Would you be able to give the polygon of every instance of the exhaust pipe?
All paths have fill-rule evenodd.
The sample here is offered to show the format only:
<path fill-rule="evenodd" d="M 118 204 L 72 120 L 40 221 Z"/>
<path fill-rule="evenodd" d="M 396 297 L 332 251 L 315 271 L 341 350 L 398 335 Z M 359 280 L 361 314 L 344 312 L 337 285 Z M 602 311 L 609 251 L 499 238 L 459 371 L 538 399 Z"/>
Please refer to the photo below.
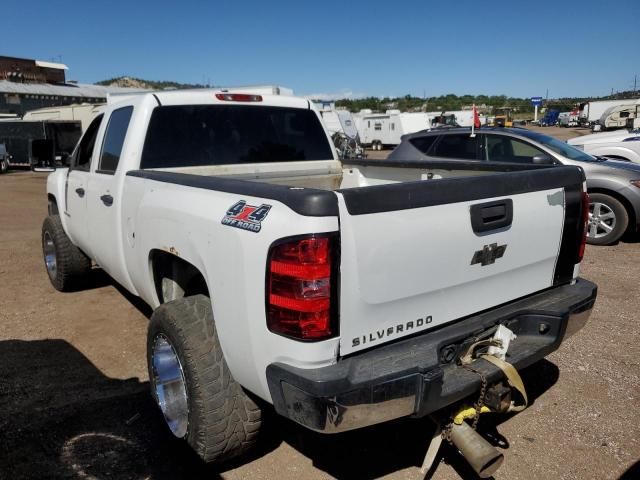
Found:
<path fill-rule="evenodd" d="M 493 475 L 499 468 L 504 460 L 504 456 L 465 422 L 464 421 L 459 425 L 453 424 L 451 432 L 451 440 L 461 453 L 476 473 L 482 478 L 487 478 Z"/>

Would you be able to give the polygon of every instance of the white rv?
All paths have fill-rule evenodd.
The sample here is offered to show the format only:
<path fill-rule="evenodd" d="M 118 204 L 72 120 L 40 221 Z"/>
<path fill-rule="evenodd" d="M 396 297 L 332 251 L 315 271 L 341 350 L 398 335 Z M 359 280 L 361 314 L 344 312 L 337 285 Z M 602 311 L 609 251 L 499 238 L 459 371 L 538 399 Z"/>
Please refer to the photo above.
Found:
<path fill-rule="evenodd" d="M 314 103 L 321 116 L 326 128 L 331 136 L 338 132 L 343 133 L 351 139 L 355 139 L 358 135 L 358 131 L 356 126 L 356 122 L 353 115 L 348 110 L 339 108 L 336 109 L 334 102 L 315 101 Z"/>
<path fill-rule="evenodd" d="M 580 125 L 589 126 L 595 125 L 605 111 L 609 108 L 622 105 L 633 104 L 640 99 L 623 99 L 619 100 L 593 101 L 580 104 Z"/>
<path fill-rule="evenodd" d="M 47 107 L 26 112 L 23 117 L 23 121 L 67 120 L 70 121 L 80 121 L 82 132 L 84 132 L 92 121 L 102 109 L 102 104 L 75 104 L 71 105 L 54 107 Z"/>
<path fill-rule="evenodd" d="M 400 144 L 402 135 L 413 133 L 431 128 L 431 117 L 426 113 L 419 112 L 413 113 L 402 113 L 398 110 L 388 110 L 384 113 L 372 113 L 370 111 L 362 111 L 356 115 L 358 131 L 362 145 L 370 146 L 375 150 L 381 150 L 386 147 L 394 147 Z"/>
<path fill-rule="evenodd" d="M 598 121 L 601 130 L 625 128 L 627 124 L 627 119 L 634 119 L 636 112 L 636 106 L 640 104 L 640 100 L 638 100 L 634 103 L 630 104 L 613 106 L 605 110 Z"/>

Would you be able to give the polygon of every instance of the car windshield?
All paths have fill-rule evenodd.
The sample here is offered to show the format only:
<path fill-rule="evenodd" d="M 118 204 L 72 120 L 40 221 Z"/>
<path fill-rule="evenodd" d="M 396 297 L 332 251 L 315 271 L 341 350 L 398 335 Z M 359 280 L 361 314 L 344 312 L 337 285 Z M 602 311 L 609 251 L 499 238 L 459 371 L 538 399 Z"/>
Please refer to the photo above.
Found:
<path fill-rule="evenodd" d="M 601 161 L 598 158 L 588 154 L 581 150 L 573 146 L 549 136 L 528 130 L 520 130 L 518 134 L 535 141 L 547 147 L 557 153 L 569 159 L 578 161 L 593 162 Z"/>

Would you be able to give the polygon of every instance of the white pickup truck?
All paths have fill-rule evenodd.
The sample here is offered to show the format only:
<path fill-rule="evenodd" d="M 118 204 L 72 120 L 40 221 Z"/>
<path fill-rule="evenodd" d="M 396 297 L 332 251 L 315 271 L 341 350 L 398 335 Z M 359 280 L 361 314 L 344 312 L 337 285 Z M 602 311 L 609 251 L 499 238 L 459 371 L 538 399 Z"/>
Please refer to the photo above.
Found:
<path fill-rule="evenodd" d="M 457 364 L 461 355 L 477 340 L 491 337 L 500 324 L 515 332 L 506 359 L 519 370 L 543 358 L 586 321 L 596 298 L 596 285 L 577 277 L 584 248 L 587 205 L 583 171 L 575 167 L 453 162 L 389 164 L 379 160 L 339 160 L 316 110 L 306 99 L 221 90 L 200 90 L 136 94 L 107 105 L 87 129 L 72 155 L 70 167 L 53 172 L 46 183 L 50 210 L 42 231 L 44 261 L 53 286 L 60 291 L 79 289 L 91 268 L 101 267 L 120 285 L 155 308 L 147 334 L 150 387 L 172 433 L 186 440 L 205 461 L 221 461 L 238 455 L 254 443 L 261 426 L 261 412 L 271 404 L 276 412 L 314 430 L 330 434 L 406 416 L 418 417 L 449 410 L 480 391 L 481 377 Z M 492 388 L 502 382 L 503 371 L 481 358 L 473 364 Z"/>

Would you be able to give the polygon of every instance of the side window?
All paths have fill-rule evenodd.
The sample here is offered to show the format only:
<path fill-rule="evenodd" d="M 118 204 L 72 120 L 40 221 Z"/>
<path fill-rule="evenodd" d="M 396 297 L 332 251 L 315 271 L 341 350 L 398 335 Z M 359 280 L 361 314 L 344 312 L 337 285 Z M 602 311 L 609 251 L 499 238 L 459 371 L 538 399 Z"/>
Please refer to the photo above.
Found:
<path fill-rule="evenodd" d="M 486 135 L 486 143 L 485 156 L 487 161 L 515 163 L 533 163 L 533 157 L 537 155 L 544 154 L 544 152 L 529 144 L 520 140 L 511 137 L 492 135 Z"/>
<path fill-rule="evenodd" d="M 89 171 L 91 159 L 93 154 L 97 134 L 103 115 L 99 115 L 91 122 L 84 135 L 81 139 L 77 147 L 71 167 L 72 170 Z"/>
<path fill-rule="evenodd" d="M 477 137 L 471 137 L 467 134 L 458 135 L 454 134 L 442 135 L 439 141 L 435 146 L 432 156 L 457 159 L 472 160 L 477 160 Z"/>
<path fill-rule="evenodd" d="M 101 155 L 99 165 L 97 170 L 101 173 L 106 173 L 113 174 L 117 168 L 126 134 L 133 110 L 132 106 L 121 108 L 113 111 L 109 120 L 106 132 Z"/>
<path fill-rule="evenodd" d="M 421 152 L 426 155 L 438 136 L 432 135 L 434 136 L 417 137 L 410 140 L 410 143 Z"/>
<path fill-rule="evenodd" d="M 377 131 L 381 131 L 382 129 L 382 124 L 379 122 L 375 122 L 374 125 L 374 130 Z"/>

